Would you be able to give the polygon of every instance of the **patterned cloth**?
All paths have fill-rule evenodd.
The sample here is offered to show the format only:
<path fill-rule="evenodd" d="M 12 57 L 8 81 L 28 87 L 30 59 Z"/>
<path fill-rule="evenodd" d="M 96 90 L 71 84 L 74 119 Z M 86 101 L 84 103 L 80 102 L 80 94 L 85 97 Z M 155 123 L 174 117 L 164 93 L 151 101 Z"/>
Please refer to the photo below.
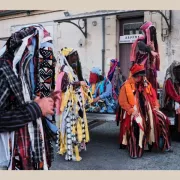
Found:
<path fill-rule="evenodd" d="M 18 146 L 15 146 L 14 152 L 14 156 L 13 165 L 12 169 L 16 169 L 21 170 L 21 169 L 28 170 L 32 170 L 34 169 L 33 162 L 31 158 L 31 154 L 30 143 L 31 143 L 29 134 L 28 130 L 28 126 L 26 125 L 25 127 L 21 128 L 17 131 L 16 130 L 15 142 L 17 142 Z M 16 158 L 20 158 L 20 161 L 16 160 Z"/>
<path fill-rule="evenodd" d="M 86 150 L 86 145 L 89 141 L 89 134 L 87 121 L 85 109 L 85 105 L 86 101 L 92 102 L 92 97 L 90 92 L 89 89 L 80 86 L 79 81 L 77 74 L 75 74 L 73 70 L 64 56 L 60 56 L 60 61 L 61 67 L 63 67 L 58 75 L 57 80 L 61 79 L 61 83 L 57 82 L 56 85 L 60 87 L 56 87 L 57 90 L 61 87 L 61 96 L 62 98 L 60 104 L 56 107 L 60 107 L 60 115 L 58 112 L 56 117 L 59 129 L 60 129 L 59 142 L 58 147 L 59 145 L 59 151 L 58 153 L 62 155 L 65 154 L 65 160 L 71 161 L 71 160 L 75 161 L 79 161 L 82 159 L 79 154 L 81 150 Z M 61 78 L 62 74 L 63 72 L 63 77 Z"/>
<path fill-rule="evenodd" d="M 102 74 L 101 69 L 97 67 L 93 67 L 90 73 L 89 85 L 90 87 L 91 93 L 93 94 L 93 98 L 95 98 L 99 97 L 100 99 L 98 102 L 91 104 L 86 105 L 86 111 L 88 112 L 92 112 L 109 113 L 114 113 L 116 108 L 117 103 L 116 102 L 113 98 L 113 92 L 112 85 L 109 79 L 105 77 L 102 76 Z M 109 73 L 109 74 L 110 75 L 112 72 Z"/>
<path fill-rule="evenodd" d="M 25 125 L 29 122 L 38 118 L 41 116 L 41 111 L 39 107 L 36 103 L 25 103 L 22 92 L 22 86 L 21 81 L 17 78 L 12 70 L 12 69 L 7 62 L 7 61 L 2 58 L 0 60 L 0 87 L 1 85 L 0 92 L 0 106 L 1 110 L 0 117 L 1 118 L 0 125 L 0 132 L 3 132 L 16 130 L 21 127 Z M 12 98 L 11 94 L 14 94 L 13 98 Z M 13 99 L 14 100 L 12 102 L 11 99 Z"/>
<path fill-rule="evenodd" d="M 126 80 L 124 76 L 122 74 L 120 69 L 118 68 L 120 67 L 116 67 L 114 72 L 113 77 L 111 81 L 113 92 L 113 97 L 116 101 L 118 99 L 120 88 L 125 81 Z"/>
<path fill-rule="evenodd" d="M 10 108 L 11 109 L 15 108 L 12 112 L 8 110 L 7 114 L 13 119 L 9 122 L 15 123 L 17 121 L 16 129 L 12 126 L 14 131 L 21 127 L 15 134 L 15 146 L 14 148 L 15 152 L 14 157 L 18 156 L 20 158 L 13 158 L 13 163 L 16 162 L 14 168 L 15 169 L 47 169 L 51 166 L 51 162 L 53 159 L 52 141 L 54 137 L 52 130 L 46 120 L 41 121 L 41 111 L 37 104 L 31 102 L 35 96 L 46 97 L 51 95 L 51 92 L 54 88 L 55 63 L 56 61 L 53 55 L 53 50 L 52 39 L 47 31 L 40 25 L 35 25 L 22 28 L 21 30 L 14 33 L 8 40 L 5 46 L 5 51 L 1 58 L 2 59 L 0 63 L 5 62 L 1 67 L 0 71 L 3 71 L 3 78 L 8 80 L 7 82 L 1 81 L 2 84 L 6 93 L 1 92 L 0 97 L 3 101 L 1 106 L 6 109 Z M 22 122 L 17 118 L 17 114 L 21 114 Z M 29 149 L 30 153 L 23 153 L 24 149 Z M 17 162 L 22 166 L 16 167 Z M 2 123 L 3 119 L 6 113 L 2 115 Z M 9 66 L 5 65 L 9 62 Z M 10 90 L 6 87 L 10 86 Z M 51 117 L 49 121 L 53 121 Z M 11 130 L 9 126 L 7 130 Z M 24 124 L 28 125 L 23 127 Z M 24 137 L 24 139 L 18 137 Z M 24 104 L 28 103 L 28 105 Z"/>
<path fill-rule="evenodd" d="M 166 71 L 165 80 L 164 79 L 163 94 L 162 107 L 166 106 L 165 105 L 166 91 L 165 84 L 166 86 L 166 82 L 169 78 L 171 80 L 173 84 L 176 83 L 178 83 L 175 76 L 174 77 L 173 69 L 178 66 L 180 66 L 180 62 L 176 61 L 173 61 L 173 62 L 168 68 Z"/>
<path fill-rule="evenodd" d="M 121 89 L 119 99 L 119 103 L 122 108 L 120 120 L 121 124 L 120 129 L 120 144 L 125 145 L 128 147 L 130 158 L 137 158 L 142 156 L 145 148 L 148 146 L 148 148 L 150 151 L 154 145 L 159 150 L 165 151 L 165 150 L 169 151 L 171 147 L 170 148 L 169 127 L 170 123 L 167 117 L 160 111 L 155 108 L 159 107 L 155 91 L 149 82 L 136 84 L 133 78 L 131 76 L 124 84 Z M 134 116 L 133 113 L 135 110 L 138 114 L 138 116 Z"/>
<path fill-rule="evenodd" d="M 111 82 L 116 68 L 118 64 L 118 61 L 113 59 L 111 60 L 112 66 L 111 66 L 109 71 L 107 77 Z"/>
<path fill-rule="evenodd" d="M 159 55 L 155 57 L 152 56 L 151 51 L 153 51 L 159 53 L 158 43 L 157 40 L 156 33 L 156 29 L 152 23 L 153 22 L 145 22 L 140 28 L 144 33 L 144 35 L 140 36 L 132 45 L 130 57 L 130 60 L 131 62 L 145 65 L 146 72 L 146 76 L 148 80 L 152 85 L 156 92 L 157 94 L 157 87 L 158 89 L 157 82 L 157 71 L 161 70 L 160 69 L 160 57 Z M 138 46 L 138 50 L 137 52 L 137 48 Z"/>
<path fill-rule="evenodd" d="M 0 116 L 1 120 L 0 125 L 0 132 L 4 132 L 16 130 L 16 139 L 11 139 L 11 141 L 19 144 L 18 148 L 24 150 L 24 149 L 29 150 L 29 142 L 25 143 L 23 143 L 23 148 L 21 143 L 17 140 L 27 140 L 24 137 L 17 139 L 18 135 L 23 136 L 23 129 L 22 127 L 32 120 L 34 121 L 38 118 L 41 117 L 41 111 L 39 107 L 36 103 L 25 104 L 24 98 L 23 98 L 21 81 L 17 78 L 9 65 L 6 60 L 1 59 L 0 61 L 1 65 L 0 72 L 1 70 L 1 89 L 0 96 L 2 101 L 1 102 L 1 107 L 2 111 Z M 23 158 L 27 155 L 27 158 L 30 158 L 28 153 L 27 153 L 23 156 L 22 160 L 23 159 L 24 163 L 22 163 L 21 167 L 25 168 L 32 169 L 32 165 L 28 165 L 27 160 L 25 161 L 26 157 L 24 160 Z M 12 102 L 8 100 L 11 94 L 12 93 L 13 93 L 16 100 Z M 14 150 L 10 150 L 18 153 L 16 154 L 20 154 L 19 150 L 15 151 L 16 147 Z M 5 134 L 1 133 L 0 135 L 1 137 Z M 15 170 L 15 166 L 13 163 L 13 167 Z M 7 109 L 10 108 L 11 110 Z M 19 130 L 17 129 L 22 128 Z"/>
<path fill-rule="evenodd" d="M 111 82 L 107 79 L 106 78 L 102 81 L 95 84 L 96 87 L 95 91 L 93 95 L 93 99 L 94 98 L 100 97 L 100 100 L 92 105 L 87 105 L 86 107 L 86 111 L 88 112 L 92 112 L 109 113 L 115 113 L 116 108 L 117 104 L 115 100 L 113 99 L 112 92 L 112 86 Z M 92 86 L 91 87 L 92 89 Z"/>
<path fill-rule="evenodd" d="M 174 122 L 174 127 L 175 128 L 171 129 L 171 134 L 172 140 L 179 141 L 180 141 L 180 116 L 177 112 L 180 106 L 180 83 L 178 75 L 179 75 L 179 72 L 177 74 L 177 70 L 179 71 L 180 63 L 180 62 L 176 61 L 173 61 L 171 65 L 168 67 L 166 72 L 163 90 L 162 97 L 162 110 L 169 118 L 173 118 L 175 123 Z"/>

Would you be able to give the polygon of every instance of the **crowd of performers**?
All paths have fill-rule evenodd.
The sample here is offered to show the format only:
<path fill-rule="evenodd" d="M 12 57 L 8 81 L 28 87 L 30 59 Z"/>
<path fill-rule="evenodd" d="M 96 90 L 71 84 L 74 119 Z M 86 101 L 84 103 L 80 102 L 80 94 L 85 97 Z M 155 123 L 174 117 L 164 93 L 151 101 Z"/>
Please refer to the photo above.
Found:
<path fill-rule="evenodd" d="M 157 94 L 158 85 L 157 80 L 157 71 L 159 71 L 160 63 L 156 33 L 156 29 L 151 22 L 145 22 L 140 28 L 144 34 L 132 44 L 132 50 L 130 56 L 132 63 L 128 79 L 125 79 L 121 71 L 119 60 L 113 59 L 110 62 L 110 68 L 106 77 L 98 66 L 91 69 L 88 82 L 83 76 L 80 59 L 77 50 L 65 47 L 60 50 L 57 61 L 54 55 L 54 49 L 51 36 L 42 25 L 32 25 L 24 27 L 20 30 L 12 34 L 0 52 L 0 151 L 0 169 L 11 170 L 49 170 L 54 157 L 54 150 L 53 141 L 58 147 L 58 154 L 64 155 L 65 160 L 71 161 L 81 161 L 80 152 L 87 149 L 86 145 L 90 140 L 86 113 L 111 113 L 116 114 L 116 120 L 120 126 L 120 130 L 119 141 L 121 149 L 128 149 L 131 158 L 140 158 L 146 150 L 150 151 L 154 148 L 167 152 L 173 152 L 171 146 L 171 139 L 180 141 L 180 62 L 174 61 L 167 70 L 163 90 L 163 102 L 161 106 L 158 101 Z M 169 116 L 175 119 L 175 126 L 170 128 Z M 58 72 L 54 73 L 57 66 Z"/>

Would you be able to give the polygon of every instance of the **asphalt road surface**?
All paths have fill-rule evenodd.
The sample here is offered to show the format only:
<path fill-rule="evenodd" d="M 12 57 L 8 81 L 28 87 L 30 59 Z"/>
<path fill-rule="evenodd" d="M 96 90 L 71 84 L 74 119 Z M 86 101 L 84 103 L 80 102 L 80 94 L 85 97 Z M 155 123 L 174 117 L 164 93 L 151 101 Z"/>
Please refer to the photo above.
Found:
<path fill-rule="evenodd" d="M 103 123 L 102 120 L 100 125 L 98 126 L 91 124 L 90 127 L 90 134 L 91 140 L 87 147 L 87 151 L 83 152 L 80 154 L 83 159 L 79 162 L 68 162 L 64 160 L 64 156 L 56 155 L 51 170 L 180 170 L 180 143 L 174 142 L 172 143 L 173 151 L 172 153 L 149 152 L 145 152 L 142 158 L 138 159 L 131 159 L 128 154 L 127 150 L 120 150 L 118 145 L 119 127 L 117 127 L 115 122 L 107 122 Z"/>

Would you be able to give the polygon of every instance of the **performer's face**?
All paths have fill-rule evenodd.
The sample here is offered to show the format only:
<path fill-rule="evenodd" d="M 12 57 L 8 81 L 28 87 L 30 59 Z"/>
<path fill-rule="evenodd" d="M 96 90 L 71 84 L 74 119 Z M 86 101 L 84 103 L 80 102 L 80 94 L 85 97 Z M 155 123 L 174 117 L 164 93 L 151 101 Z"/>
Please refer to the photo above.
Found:
<path fill-rule="evenodd" d="M 135 77 L 134 78 L 136 83 L 138 83 L 142 81 L 143 81 L 143 76 L 137 76 Z"/>
<path fill-rule="evenodd" d="M 79 59 L 79 57 L 76 51 L 75 53 L 74 53 L 67 58 L 68 62 L 73 69 L 76 69 L 77 67 L 77 62 Z"/>
<path fill-rule="evenodd" d="M 90 76 L 89 81 L 91 84 L 96 84 L 98 81 L 98 75 L 95 73 L 90 72 Z"/>

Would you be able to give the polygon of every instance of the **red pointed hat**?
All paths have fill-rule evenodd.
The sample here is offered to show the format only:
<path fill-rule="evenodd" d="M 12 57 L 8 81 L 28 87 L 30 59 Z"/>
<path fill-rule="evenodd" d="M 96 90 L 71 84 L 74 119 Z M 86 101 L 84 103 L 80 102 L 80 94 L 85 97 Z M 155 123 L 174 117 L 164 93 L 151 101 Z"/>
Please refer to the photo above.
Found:
<path fill-rule="evenodd" d="M 143 74 L 141 75 L 145 74 L 145 70 L 144 65 L 136 64 L 134 64 L 131 68 L 130 70 L 132 75 L 138 74 L 141 73 Z"/>

